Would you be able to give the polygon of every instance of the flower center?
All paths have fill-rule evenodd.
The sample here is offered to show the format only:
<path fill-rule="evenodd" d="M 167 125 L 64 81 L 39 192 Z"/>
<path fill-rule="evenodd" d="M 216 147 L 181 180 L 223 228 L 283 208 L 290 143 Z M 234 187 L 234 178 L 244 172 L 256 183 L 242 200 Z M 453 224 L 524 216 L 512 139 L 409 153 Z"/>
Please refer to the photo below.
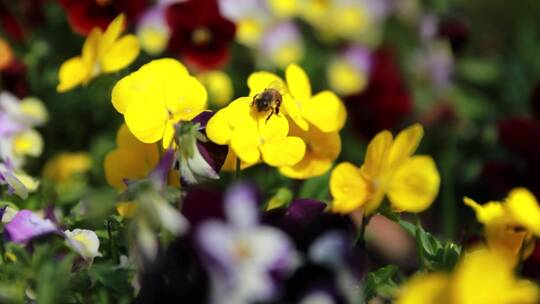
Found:
<path fill-rule="evenodd" d="M 209 43 L 212 37 L 212 33 L 209 29 L 204 27 L 200 27 L 193 31 L 192 35 L 191 37 L 194 44 L 199 45 L 205 45 Z"/>
<path fill-rule="evenodd" d="M 247 260 L 252 255 L 251 250 L 249 246 L 245 241 L 241 240 L 239 240 L 233 250 L 233 257 L 234 261 L 238 263 Z"/>

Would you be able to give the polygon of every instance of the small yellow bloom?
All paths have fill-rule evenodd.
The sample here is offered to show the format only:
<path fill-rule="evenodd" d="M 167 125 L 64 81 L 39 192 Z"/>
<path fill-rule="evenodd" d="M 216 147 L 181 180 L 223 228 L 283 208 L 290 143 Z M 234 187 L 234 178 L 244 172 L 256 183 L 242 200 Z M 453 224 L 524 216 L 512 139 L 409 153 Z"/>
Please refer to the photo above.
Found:
<path fill-rule="evenodd" d="M 297 0 L 267 0 L 267 3 L 272 12 L 279 18 L 287 19 L 293 17 L 299 13 L 301 9 L 301 2 L 303 1 Z"/>
<path fill-rule="evenodd" d="M 289 126 L 286 118 L 282 115 L 273 115 L 267 120 L 268 113 L 262 112 L 258 112 L 256 108 L 251 105 L 253 99 L 249 97 L 241 97 L 232 102 L 229 106 L 217 112 L 209 121 L 206 128 L 206 132 L 209 139 L 218 144 L 228 144 L 241 161 L 249 165 L 257 163 L 262 159 L 267 165 L 278 167 L 297 164 L 305 154 L 305 144 L 300 138 L 292 136 L 288 136 Z"/>
<path fill-rule="evenodd" d="M 346 96 L 358 93 L 364 90 L 368 83 L 368 77 L 367 73 L 356 69 L 348 62 L 341 58 L 335 60 L 331 62 L 328 68 L 328 78 L 329 84 L 338 94 Z"/>
<path fill-rule="evenodd" d="M 534 243 L 532 239 L 533 235 L 540 236 L 540 207 L 534 195 L 524 188 L 516 188 L 510 192 L 504 202 L 489 202 L 481 206 L 470 198 L 464 198 L 464 203 L 474 209 L 478 221 L 484 225 L 484 233 L 488 247 L 501 252 L 514 263 L 518 263 L 520 253 L 522 253 L 524 259 L 532 253 Z"/>
<path fill-rule="evenodd" d="M 159 153 L 157 144 L 146 144 L 139 141 L 132 135 L 124 123 L 118 131 L 116 140 L 117 144 L 117 148 L 106 155 L 104 165 L 105 175 L 108 183 L 115 188 L 123 190 L 126 186 L 123 179 L 130 179 L 132 180 L 144 178 L 155 168 L 159 160 Z"/>
<path fill-rule="evenodd" d="M 284 175 L 290 178 L 301 179 L 305 179 L 321 175 L 325 173 L 331 168 L 332 164 L 337 158 L 341 150 L 341 140 L 338 132 L 324 133 L 312 124 L 307 131 L 301 129 L 293 123 L 289 125 L 291 129 L 289 133 L 290 135 L 302 138 L 306 145 L 306 151 L 302 160 L 294 166 L 285 166 L 280 168 L 280 172 Z"/>
<path fill-rule="evenodd" d="M 82 152 L 76 153 L 64 152 L 57 155 L 46 163 L 43 172 L 44 177 L 55 181 L 60 183 L 68 181 L 73 175 L 83 173 L 89 170 L 91 165 L 91 160 L 90 156 L 86 153 Z"/>
<path fill-rule="evenodd" d="M 332 207 L 335 212 L 348 213 L 364 206 L 366 214 L 370 214 L 378 208 L 385 196 L 388 196 L 391 205 L 399 211 L 420 212 L 428 208 L 434 200 L 439 190 L 440 177 L 433 159 L 429 156 L 413 156 L 423 135 L 423 128 L 418 123 L 399 133 L 394 140 L 390 131 L 383 131 L 376 135 L 373 140 L 369 143 L 366 154 L 364 164 L 359 168 L 350 163 L 341 163 L 333 170 L 330 180 L 330 190 L 334 199 Z"/>
<path fill-rule="evenodd" d="M 537 286 L 532 282 L 514 277 L 514 265 L 498 252 L 484 248 L 480 248 L 466 254 L 458 264 L 452 274 L 434 273 L 416 275 L 400 289 L 396 304 L 469 304 L 488 303 L 509 304 L 518 303 L 522 304 L 537 303 L 540 298 L 540 292 Z"/>
<path fill-rule="evenodd" d="M 127 125 L 132 134 L 140 141 L 144 143 L 154 143 L 161 140 L 164 148 L 171 146 L 175 130 L 174 125 L 180 121 L 189 121 L 206 109 L 207 101 L 207 93 L 203 85 L 194 77 L 190 76 L 185 66 L 175 59 L 164 58 L 152 61 L 119 81 L 112 90 L 112 103 L 116 110 L 124 116 Z"/>
<path fill-rule="evenodd" d="M 103 33 L 99 28 L 94 28 L 88 36 L 83 46 L 82 55 L 71 58 L 62 64 L 59 71 L 59 83 L 57 87 L 57 92 L 66 92 L 81 84 L 85 85 L 92 79 L 102 73 L 111 73 L 123 69 L 133 62 L 139 54 L 140 50 L 139 42 L 135 36 L 130 34 L 120 37 L 125 27 L 125 19 L 124 15 L 120 15 L 112 21 Z"/>
<path fill-rule="evenodd" d="M 1 38 L 0 39 L 0 71 L 4 69 L 10 65 L 14 58 L 13 52 L 10 45 L 9 44 L 5 39 Z"/>
<path fill-rule="evenodd" d="M 207 71 L 209 72 L 204 72 L 198 75 L 197 76 L 208 92 L 208 98 L 210 103 L 221 108 L 231 101 L 234 94 L 232 81 L 230 77 L 225 72 L 219 71 Z"/>
<path fill-rule="evenodd" d="M 119 202 L 116 209 L 119 215 L 123 216 L 124 217 L 131 218 L 135 214 L 136 208 L 136 203 L 132 201 L 126 201 L 124 202 Z"/>
<path fill-rule="evenodd" d="M 21 157 L 26 155 L 34 157 L 38 157 L 42 153 L 43 149 L 43 140 L 40 134 L 34 129 L 28 129 L 15 135 L 13 139 L 13 151 L 17 156 Z"/>
<path fill-rule="evenodd" d="M 245 45 L 250 47 L 254 47 L 258 45 L 262 38 L 265 28 L 265 26 L 262 21 L 256 18 L 248 18 L 250 17 L 241 19 L 237 22 L 236 39 L 241 43 Z"/>

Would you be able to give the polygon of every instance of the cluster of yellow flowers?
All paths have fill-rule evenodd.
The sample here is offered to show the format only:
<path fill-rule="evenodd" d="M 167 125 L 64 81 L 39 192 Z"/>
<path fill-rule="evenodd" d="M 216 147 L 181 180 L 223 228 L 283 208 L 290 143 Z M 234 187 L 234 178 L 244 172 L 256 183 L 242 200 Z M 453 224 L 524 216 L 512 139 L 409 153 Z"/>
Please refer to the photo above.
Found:
<path fill-rule="evenodd" d="M 288 177 L 302 179 L 320 175 L 327 171 L 339 154 L 341 147 L 339 132 L 346 120 L 346 110 L 341 100 L 332 92 L 324 91 L 312 96 L 310 81 L 303 69 L 293 63 L 286 68 L 286 81 L 274 74 L 267 72 L 255 72 L 248 77 L 249 96 L 238 98 L 216 113 L 208 123 L 206 131 L 209 139 L 216 143 L 230 146 L 230 153 L 236 155 L 246 167 L 262 161 L 271 166 L 278 167 L 281 173 Z M 280 108 L 279 113 L 267 110 L 259 111 L 253 100 L 268 89 L 278 90 L 281 97 L 281 105 L 273 105 Z"/>

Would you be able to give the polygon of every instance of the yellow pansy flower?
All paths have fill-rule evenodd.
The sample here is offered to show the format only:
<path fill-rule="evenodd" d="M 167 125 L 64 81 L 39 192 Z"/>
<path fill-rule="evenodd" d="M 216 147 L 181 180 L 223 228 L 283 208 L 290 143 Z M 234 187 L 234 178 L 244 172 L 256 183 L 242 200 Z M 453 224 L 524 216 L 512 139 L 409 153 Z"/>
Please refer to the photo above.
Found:
<path fill-rule="evenodd" d="M 210 103 L 216 106 L 221 107 L 225 105 L 230 102 L 234 94 L 232 81 L 228 74 L 222 71 L 206 71 L 208 72 L 203 72 L 197 75 L 197 77 L 205 87 L 208 93 L 208 98 Z"/>
<path fill-rule="evenodd" d="M 301 0 L 267 0 L 267 4 L 272 12 L 279 18 L 292 18 L 300 12 L 301 8 Z"/>
<path fill-rule="evenodd" d="M 290 125 L 291 130 L 288 134 L 302 138 L 306 145 L 306 151 L 304 156 L 300 162 L 293 166 L 285 166 L 280 168 L 280 172 L 284 175 L 290 178 L 301 179 L 305 179 L 321 175 L 328 171 L 331 167 L 333 162 L 337 159 L 341 150 L 341 140 L 338 132 L 324 133 L 316 127 L 310 124 L 308 131 L 301 130 L 296 124 L 292 123 Z"/>
<path fill-rule="evenodd" d="M 480 248 L 468 253 L 458 264 L 452 274 L 434 273 L 417 275 L 401 287 L 396 304 L 438 304 L 442 303 L 455 304 L 497 303 L 504 304 L 521 303 L 519 304 L 536 303 L 540 300 L 540 290 L 533 282 L 517 278 L 514 274 L 514 265 L 498 252 L 484 248 Z"/>
<path fill-rule="evenodd" d="M 504 253 L 509 259 L 515 263 L 519 262 L 519 256 L 522 252 L 524 258 L 530 255 L 534 248 L 533 235 L 540 236 L 540 207 L 536 199 L 532 193 L 524 188 L 516 188 L 511 191 L 506 199 L 502 202 L 489 202 L 481 206 L 470 198 L 464 198 L 464 203 L 474 209 L 478 221 L 484 225 L 484 233 L 488 247 Z"/>
<path fill-rule="evenodd" d="M 423 135 L 422 125 L 416 124 L 399 133 L 394 139 L 389 131 L 383 131 L 377 134 L 369 144 L 366 153 L 364 164 L 359 168 L 348 162 L 340 163 L 333 171 L 330 178 L 330 190 L 334 199 L 332 206 L 334 212 L 349 213 L 361 207 L 365 208 L 366 214 L 370 214 L 378 208 L 385 196 L 387 195 L 391 204 L 396 210 L 412 212 L 420 212 L 429 207 L 434 200 L 439 190 L 440 177 L 433 159 L 429 156 L 413 156 Z"/>
<path fill-rule="evenodd" d="M 272 84 L 277 83 L 286 89 L 283 96 L 283 105 L 284 111 L 302 130 L 308 130 L 309 126 L 308 122 L 315 126 L 323 132 L 333 132 L 338 131 L 344 126 L 346 118 L 346 110 L 341 100 L 333 93 L 329 91 L 324 91 L 312 96 L 310 81 L 304 70 L 299 66 L 295 64 L 291 64 L 286 69 L 286 87 L 284 81 L 276 75 L 266 72 L 259 72 L 251 74 L 248 80 L 248 86 L 250 89 L 250 98 L 262 92 Z"/>
<path fill-rule="evenodd" d="M 73 175 L 83 173 L 89 170 L 91 165 L 91 160 L 90 156 L 86 153 L 82 152 L 76 153 L 64 152 L 57 155 L 46 163 L 43 172 L 44 177 L 55 181 L 60 183 L 68 181 Z"/>
<path fill-rule="evenodd" d="M 87 37 L 83 46 L 82 55 L 74 57 L 63 63 L 59 70 L 59 83 L 57 87 L 57 92 L 66 92 L 81 84 L 85 85 L 92 79 L 102 73 L 111 73 L 123 69 L 133 62 L 139 54 L 140 50 L 139 42 L 135 36 L 130 34 L 120 37 L 125 27 L 125 19 L 124 15 L 120 15 L 112 21 L 103 33 L 100 28 L 94 28 Z"/>
<path fill-rule="evenodd" d="M 13 151 L 15 155 L 20 157 L 28 155 L 28 156 L 37 157 L 42 154 L 43 148 L 43 140 L 40 134 L 34 129 L 28 129 L 16 135 L 13 138 Z"/>
<path fill-rule="evenodd" d="M 159 153 L 157 144 L 146 144 L 139 141 L 133 136 L 125 124 L 118 129 L 116 140 L 117 148 L 106 155 L 104 163 L 104 169 L 107 182 L 112 186 L 123 191 L 126 187 L 123 179 L 130 179 L 132 180 L 144 178 L 155 168 L 159 160 Z"/>
<path fill-rule="evenodd" d="M 305 144 L 300 138 L 293 136 L 288 136 L 289 128 L 287 119 L 282 115 L 273 115 L 269 117 L 269 114 L 265 112 L 259 112 L 252 104 L 253 98 L 247 97 L 241 97 L 232 102 L 229 106 L 217 112 L 209 121 L 206 128 L 206 132 L 209 139 L 218 144 L 224 145 L 228 144 L 241 161 L 249 165 L 257 163 L 262 159 L 267 165 L 278 167 L 297 164 L 305 154 Z"/>
<path fill-rule="evenodd" d="M 175 131 L 174 125 L 180 121 L 189 121 L 206 109 L 207 101 L 207 93 L 203 85 L 194 77 L 190 76 L 185 66 L 175 59 L 166 58 L 152 61 L 144 65 L 137 71 L 121 79 L 114 87 L 112 93 L 112 103 L 116 110 L 124 115 L 125 121 L 129 129 L 138 140 L 144 143 L 154 143 L 162 139 L 163 148 L 167 148 L 171 146 Z"/>

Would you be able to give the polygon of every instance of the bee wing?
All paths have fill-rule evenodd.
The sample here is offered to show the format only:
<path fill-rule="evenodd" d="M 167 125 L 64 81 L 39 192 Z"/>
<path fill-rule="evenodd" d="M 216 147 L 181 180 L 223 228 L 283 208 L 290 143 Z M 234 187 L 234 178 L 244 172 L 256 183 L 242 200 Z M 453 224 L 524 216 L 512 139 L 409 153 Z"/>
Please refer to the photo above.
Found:
<path fill-rule="evenodd" d="M 286 94 L 287 92 L 287 90 L 283 81 L 279 80 L 273 80 L 267 88 L 276 90 L 282 95 Z"/>

